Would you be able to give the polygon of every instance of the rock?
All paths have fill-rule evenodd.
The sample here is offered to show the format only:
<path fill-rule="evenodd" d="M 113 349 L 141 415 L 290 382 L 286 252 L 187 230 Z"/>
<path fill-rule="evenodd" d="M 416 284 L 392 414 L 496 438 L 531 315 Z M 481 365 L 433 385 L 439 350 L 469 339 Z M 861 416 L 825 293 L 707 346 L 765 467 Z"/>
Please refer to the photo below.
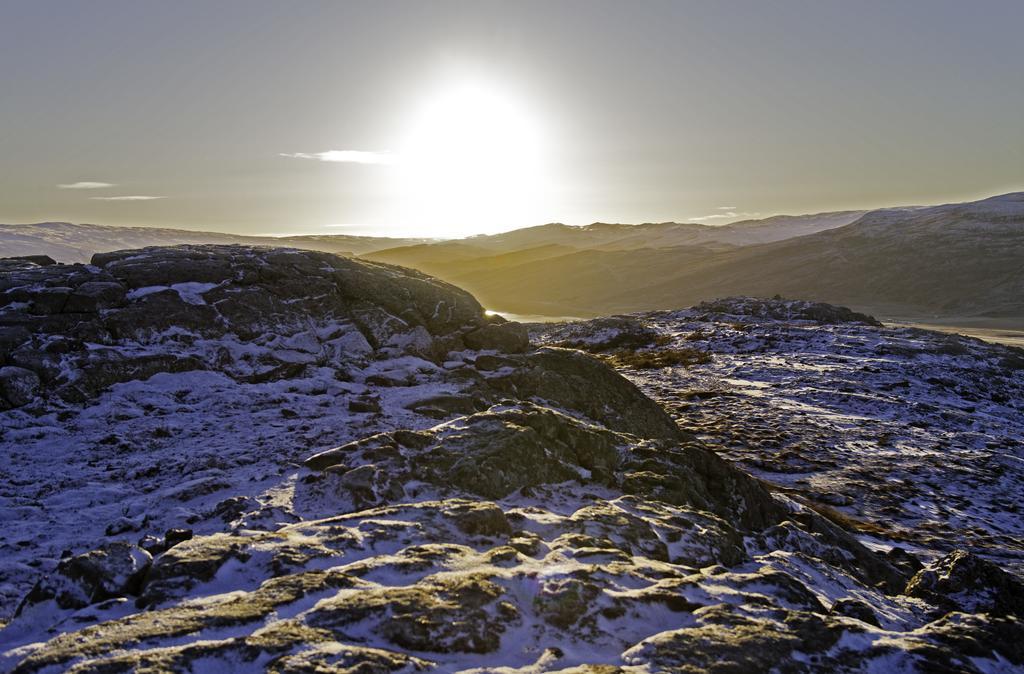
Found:
<path fill-rule="evenodd" d="M 465 334 L 463 338 L 469 348 L 477 350 L 494 350 L 504 353 L 524 353 L 529 347 L 529 338 L 526 326 L 515 322 L 507 322 L 500 324 L 489 324 Z"/>
<path fill-rule="evenodd" d="M 66 401 L 85 402 L 110 385 L 167 372 L 206 369 L 224 372 L 238 381 L 260 383 L 305 377 L 308 367 L 329 366 L 342 371 L 385 350 L 390 357 L 404 352 L 440 363 L 449 352 L 464 350 L 463 334 L 478 334 L 479 339 L 514 340 L 517 327 L 489 325 L 479 304 L 465 291 L 411 270 L 318 252 L 238 246 L 189 245 L 96 254 L 92 266 L 55 264 L 43 267 L 24 261 L 9 261 L 0 289 L 0 364 L 16 364 L 13 354 L 41 377 L 43 395 L 57 391 Z M 246 343 L 246 356 L 236 359 L 237 350 L 203 348 L 202 339 Z M 59 353 L 46 352 L 58 335 L 65 343 Z M 284 360 L 274 360 L 284 350 Z"/>
<path fill-rule="evenodd" d="M 546 400 L 560 407 L 576 410 L 611 429 L 649 438 L 678 438 L 684 435 L 664 409 L 642 394 L 635 386 L 604 363 L 577 351 L 565 349 L 543 348 L 522 358 L 520 367 L 507 375 L 495 377 L 487 381 L 492 387 L 504 383 L 512 385 L 509 390 L 521 398 L 534 398 Z"/>
<path fill-rule="evenodd" d="M 179 528 L 173 528 L 167 530 L 164 535 L 165 544 L 167 549 L 169 549 L 180 543 L 193 539 L 193 532 L 191 529 Z"/>
<path fill-rule="evenodd" d="M 417 413 L 434 418 L 441 419 L 457 414 L 471 414 L 477 411 L 481 403 L 469 396 L 453 395 L 437 395 L 407 403 L 406 408 Z"/>
<path fill-rule="evenodd" d="M 515 367 L 522 363 L 519 360 L 492 354 L 478 354 L 473 363 L 476 370 L 487 372 L 498 370 L 504 367 Z"/>
<path fill-rule="evenodd" d="M 32 401 L 39 391 L 40 387 L 40 378 L 32 371 L 21 367 L 11 366 L 0 367 L 0 395 L 9 407 L 19 407 L 27 404 Z"/>
<path fill-rule="evenodd" d="M 348 410 L 357 413 L 378 413 L 381 411 L 379 398 L 370 396 L 361 396 L 349 400 L 348 405 Z"/>
<path fill-rule="evenodd" d="M 143 526 L 144 518 L 140 516 L 136 518 L 120 517 L 105 528 L 105 536 L 115 536 L 122 533 L 128 532 L 137 531 Z"/>
<path fill-rule="evenodd" d="M 0 326 L 0 366 L 4 363 L 8 355 L 18 347 L 30 343 L 32 338 L 32 334 L 26 327 L 19 325 L 13 326 Z"/>
<path fill-rule="evenodd" d="M 108 282 L 94 281 L 83 283 L 73 290 L 62 310 L 66 313 L 95 312 L 119 306 L 124 303 L 126 294 L 124 286 L 116 282 Z"/>
<path fill-rule="evenodd" d="M 740 471 L 696 441 L 686 441 L 678 445 L 640 445 L 631 452 L 622 466 L 621 488 L 626 493 L 677 505 L 689 505 L 708 510 L 741 529 L 759 530 L 788 518 L 788 511 L 759 481 Z"/>
<path fill-rule="evenodd" d="M 830 614 L 850 617 L 865 623 L 876 627 L 880 626 L 876 614 L 868 604 L 862 601 L 848 598 L 843 598 L 834 603 L 830 610 Z"/>
<path fill-rule="evenodd" d="M 1009 615 L 1024 619 L 1024 582 L 990 562 L 964 550 L 957 550 L 926 566 L 915 574 L 906 585 L 905 594 L 926 600 L 948 610 L 956 610 L 972 613 L 986 612 L 997 615 Z"/>
<path fill-rule="evenodd" d="M 779 320 L 806 320 L 824 324 L 831 324 L 851 322 L 881 327 L 882 323 L 870 315 L 855 312 L 847 308 L 824 303 L 801 300 L 768 299 L 747 297 L 730 297 L 701 303 L 693 307 L 694 311 L 706 314 L 716 314 L 730 316 L 746 316 Z"/>
<path fill-rule="evenodd" d="M 562 629 L 568 629 L 580 622 L 585 616 L 595 608 L 594 601 L 601 592 L 594 584 L 575 578 L 555 578 L 543 583 L 540 592 L 534 601 L 534 606 L 547 623 Z"/>
<path fill-rule="evenodd" d="M 888 551 L 885 556 L 888 562 L 902 571 L 909 577 L 914 575 L 915 573 L 923 568 L 923 564 L 914 556 L 901 547 L 895 546 Z"/>
<path fill-rule="evenodd" d="M 597 353 L 617 349 L 639 349 L 653 345 L 658 338 L 658 333 L 648 324 L 636 318 L 628 316 L 614 316 L 593 319 L 585 322 L 575 322 L 563 324 L 547 332 L 547 343 L 564 348 L 579 349 L 593 353 Z"/>
<path fill-rule="evenodd" d="M 29 303 L 29 311 L 34 314 L 39 315 L 61 314 L 65 306 L 72 293 L 72 289 L 67 287 L 47 287 L 33 290 L 30 296 Z"/>
<path fill-rule="evenodd" d="M 152 535 L 146 535 L 139 539 L 137 545 L 148 553 L 153 556 L 160 554 L 166 550 L 166 545 L 164 540 L 160 537 Z"/>
<path fill-rule="evenodd" d="M 444 578 L 433 578 L 407 588 L 370 588 L 349 596 L 323 600 L 318 606 L 315 614 L 307 618 L 307 623 L 315 627 L 329 630 L 344 640 L 349 625 L 359 624 L 366 626 L 394 645 L 411 650 L 442 653 L 489 653 L 498 649 L 502 633 L 520 620 L 511 604 L 500 604 L 505 591 L 485 576 L 469 575 Z"/>
<path fill-rule="evenodd" d="M 816 614 L 799 611 L 784 611 L 785 619 L 779 622 L 746 616 L 725 603 L 694 610 L 695 625 L 661 633 L 640 643 L 622 654 L 626 663 L 634 665 L 644 664 L 655 671 L 702 672 L 754 672 L 789 671 L 789 666 L 796 661 L 795 654 L 813 653 L 814 667 L 796 669 L 792 671 L 840 671 L 839 663 L 850 664 L 859 662 L 858 654 L 842 651 L 834 656 L 831 651 L 844 634 L 845 627 Z"/>
<path fill-rule="evenodd" d="M 180 542 L 158 557 L 146 573 L 143 591 L 138 602 L 140 606 L 147 606 L 183 596 L 188 589 L 199 583 L 211 580 L 220 568 L 230 559 L 247 559 L 249 554 L 245 548 L 244 541 L 225 533 Z"/>
<path fill-rule="evenodd" d="M 460 531 L 472 535 L 488 536 L 492 537 L 511 534 L 511 528 L 502 510 L 496 504 L 488 502 L 466 502 L 468 503 L 453 505 L 444 511 L 445 516 L 452 519 Z"/>
<path fill-rule="evenodd" d="M 413 459 L 413 472 L 428 481 L 455 486 L 485 498 L 501 498 L 523 487 L 562 482 L 581 478 L 580 468 L 609 475 L 619 461 L 616 435 L 576 423 L 552 410 L 528 405 L 514 409 L 483 412 L 467 418 L 465 422 L 467 430 L 445 439 Z"/>
<path fill-rule="evenodd" d="M 53 258 L 47 255 L 26 255 L 24 256 L 16 256 L 0 258 L 0 260 L 19 261 L 27 262 L 37 266 L 48 266 L 57 264 Z"/>
<path fill-rule="evenodd" d="M 125 542 L 111 542 L 93 551 L 63 559 L 53 574 L 39 582 L 25 600 L 19 612 L 28 606 L 53 598 L 61 608 L 79 608 L 111 598 L 138 594 L 142 581 L 152 561 L 152 556 L 143 549 Z"/>

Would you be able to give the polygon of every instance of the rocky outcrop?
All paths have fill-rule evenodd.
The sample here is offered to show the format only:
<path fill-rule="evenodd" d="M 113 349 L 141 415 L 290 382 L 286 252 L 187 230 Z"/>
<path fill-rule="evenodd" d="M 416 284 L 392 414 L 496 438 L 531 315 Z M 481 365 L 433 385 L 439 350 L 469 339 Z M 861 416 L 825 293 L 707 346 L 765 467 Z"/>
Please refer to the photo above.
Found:
<path fill-rule="evenodd" d="M 783 300 L 780 296 L 773 299 L 764 299 L 752 297 L 731 297 L 698 303 L 692 310 L 701 315 L 711 315 L 745 317 L 764 319 L 800 321 L 810 321 L 821 324 L 858 323 L 879 327 L 883 326 L 878 320 L 869 315 L 853 311 L 848 308 L 825 303 L 802 300 Z"/>
<path fill-rule="evenodd" d="M 243 670 L 285 671 L 323 661 L 330 647 L 354 666 L 416 666 L 454 669 L 483 654 L 490 663 L 521 662 L 526 653 L 536 653 L 538 668 L 645 666 L 656 671 L 704 671 L 715 667 L 764 672 L 805 657 L 814 658 L 806 671 L 858 670 L 891 664 L 925 663 L 940 670 L 983 671 L 984 662 L 1024 663 L 1012 640 L 1021 635 L 1020 623 L 998 618 L 922 621 L 920 600 L 882 592 L 875 569 L 886 566 L 885 557 L 817 524 L 723 460 L 706 457 L 697 443 L 637 438 L 531 403 L 501 406 L 420 431 L 393 431 L 311 456 L 296 486 L 296 505 L 306 512 L 339 513 L 263 531 L 244 530 L 195 537 L 158 554 L 135 589 L 121 589 L 124 598 L 150 610 L 120 614 L 86 625 L 34 647 L 13 667 L 17 673 L 74 667 L 82 671 L 126 671 L 149 667 L 185 668 L 199 659 Z M 933 599 L 907 588 L 927 603 Z M 220 632 L 224 638 L 197 638 Z"/>
<path fill-rule="evenodd" d="M 842 523 L 781 495 L 711 450 L 608 364 L 574 349 L 532 347 L 522 326 L 489 317 L 463 292 L 411 271 L 315 253 L 232 247 L 184 247 L 97 255 L 92 266 L 13 264 L 0 317 L 4 388 L 3 439 L 13 468 L 0 499 L 14 537 L 0 531 L 1 562 L 17 584 L 34 568 L 20 549 L 45 551 L 58 531 L 77 548 L 52 567 L 36 554 L 34 583 L 17 616 L 0 631 L 0 669 L 13 672 L 244 671 L 281 672 L 463 670 L 484 667 L 531 671 L 852 671 L 890 669 L 976 672 L 1024 666 L 1016 584 L 983 563 L 957 556 L 921 570 L 913 555 L 866 548 Z M 655 349 L 663 344 L 648 323 L 626 318 L 599 326 L 602 337 L 579 346 Z M 103 541 L 86 546 L 65 521 Z M 24 517 L 39 517 L 41 534 L 22 525 Z M 36 467 L 71 445 L 45 473 Z"/>
<path fill-rule="evenodd" d="M 905 591 L 907 595 L 924 599 L 945 610 L 953 610 L 968 613 L 984 613 L 1013 616 L 1024 620 L 1024 582 L 992 563 L 964 550 L 956 550 L 918 571 L 908 583 Z"/>
<path fill-rule="evenodd" d="M 599 345 L 648 331 L 648 344 L 607 361 L 670 412 L 683 429 L 700 436 L 716 453 L 789 494 L 844 528 L 880 537 L 908 549 L 927 550 L 940 557 L 960 546 L 1019 575 L 1024 569 L 1024 519 L 1015 516 L 1024 484 L 1024 465 L 1016 459 L 1024 426 L 1024 374 L 1019 364 L 1021 349 L 962 335 L 899 326 L 883 327 L 856 321 L 844 309 L 791 300 L 730 298 L 684 309 L 557 324 L 532 324 L 531 332 L 536 344 L 573 344 L 605 356 Z M 894 548 L 889 560 L 913 575 L 917 562 Z M 706 359 L 673 362 L 675 355 L 687 351 L 706 354 Z M 814 554 L 827 554 L 827 545 Z"/>
<path fill-rule="evenodd" d="M 112 542 L 92 551 L 69 557 L 61 562 L 54 573 L 41 580 L 26 597 L 22 609 L 49 600 L 54 600 L 59 607 L 67 609 L 80 608 L 112 598 L 138 594 L 144 577 L 150 567 L 152 556 L 143 549 L 125 542 Z"/>
<path fill-rule="evenodd" d="M 542 347 L 535 352 L 506 362 L 514 367 L 507 369 L 500 369 L 487 379 L 488 388 L 508 397 L 546 401 L 560 407 L 576 410 L 611 429 L 644 437 L 681 437 L 679 429 L 664 410 L 604 363 L 574 350 Z"/>
<path fill-rule="evenodd" d="M 90 265 L 40 265 L 23 259 L 9 264 L 0 277 L 0 361 L 0 393 L 8 406 L 26 405 L 37 392 L 54 393 L 67 400 L 85 400 L 114 383 L 147 378 L 158 372 L 212 369 L 240 377 L 259 377 L 285 366 L 322 365 L 343 367 L 346 362 L 366 358 L 380 350 L 412 353 L 435 360 L 454 350 L 474 348 L 522 352 L 526 347 L 525 331 L 512 324 L 493 325 L 470 294 L 414 271 L 317 252 L 235 246 L 183 246 L 96 254 Z"/>

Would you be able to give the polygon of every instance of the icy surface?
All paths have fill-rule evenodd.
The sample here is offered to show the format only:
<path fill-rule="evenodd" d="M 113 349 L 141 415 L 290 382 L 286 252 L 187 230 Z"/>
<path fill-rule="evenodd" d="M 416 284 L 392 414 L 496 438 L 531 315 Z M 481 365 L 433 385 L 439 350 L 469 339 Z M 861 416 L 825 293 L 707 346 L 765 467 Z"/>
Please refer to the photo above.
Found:
<path fill-rule="evenodd" d="M 823 323 L 799 319 L 801 302 L 767 302 L 775 316 L 763 316 L 765 305 L 734 299 L 730 305 L 632 315 L 661 344 L 652 351 L 690 347 L 711 354 L 710 362 L 652 369 L 619 368 L 622 373 L 667 408 L 679 423 L 724 456 L 797 498 L 846 515 L 868 541 L 884 546 L 899 545 L 919 551 L 927 559 L 963 546 L 1009 567 L 1024 570 L 1024 385 L 1024 350 L 989 344 L 976 339 L 910 328 L 885 328 L 857 322 Z M 541 342 L 602 344 L 611 338 L 606 318 L 539 329 Z"/>

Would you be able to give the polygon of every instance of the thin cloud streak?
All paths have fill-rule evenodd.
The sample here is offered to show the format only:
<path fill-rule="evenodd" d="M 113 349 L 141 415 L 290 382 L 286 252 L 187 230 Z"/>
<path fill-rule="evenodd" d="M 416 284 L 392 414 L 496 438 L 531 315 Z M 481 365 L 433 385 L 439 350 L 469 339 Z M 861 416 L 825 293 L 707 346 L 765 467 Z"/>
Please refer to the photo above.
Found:
<path fill-rule="evenodd" d="M 60 189 L 101 189 L 115 186 L 115 184 L 103 182 L 89 181 L 79 181 L 79 182 L 64 184 L 59 184 L 56 186 Z"/>
<path fill-rule="evenodd" d="M 330 150 L 325 152 L 307 153 L 302 152 L 294 153 L 279 153 L 283 157 L 316 160 L 326 162 L 368 164 L 390 164 L 395 162 L 395 155 L 387 151 L 382 152 L 353 150 Z"/>
<path fill-rule="evenodd" d="M 701 222 L 709 220 L 729 219 L 736 220 L 755 218 L 762 214 L 759 212 L 739 212 L 732 210 L 736 207 L 719 207 L 718 210 L 724 210 L 728 209 L 726 213 L 708 215 L 688 218 L 688 220 L 695 222 Z"/>
<path fill-rule="evenodd" d="M 138 195 L 123 195 L 125 196 L 93 197 L 89 198 L 93 200 L 114 201 L 144 201 L 164 199 L 164 196 Z"/>

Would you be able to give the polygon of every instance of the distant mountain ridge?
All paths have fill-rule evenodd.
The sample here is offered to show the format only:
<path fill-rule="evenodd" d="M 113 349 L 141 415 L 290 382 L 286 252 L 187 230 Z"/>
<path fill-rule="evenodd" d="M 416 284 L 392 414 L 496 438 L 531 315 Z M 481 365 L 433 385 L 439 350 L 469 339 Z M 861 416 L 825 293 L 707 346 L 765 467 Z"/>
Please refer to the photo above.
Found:
<path fill-rule="evenodd" d="M 842 211 L 838 212 L 794 216 L 782 215 L 719 226 L 672 222 L 633 224 L 601 223 L 579 226 L 552 223 L 490 235 L 479 235 L 457 240 L 436 242 L 379 250 L 364 255 L 370 259 L 416 268 L 457 283 L 490 285 L 485 277 L 516 264 L 536 265 L 522 271 L 543 273 L 545 259 L 551 264 L 566 264 L 568 268 L 580 268 L 578 273 L 589 274 L 586 265 L 595 264 L 598 271 L 617 256 L 601 255 L 599 251 L 626 253 L 642 250 L 661 257 L 660 253 L 651 252 L 685 247 L 692 248 L 684 256 L 699 255 L 788 238 L 843 226 L 863 215 L 866 211 Z M 616 270 L 613 275 L 630 274 L 631 262 Z M 632 260 L 635 255 L 625 254 L 623 260 Z M 638 261 L 638 271 L 643 269 L 643 261 Z M 567 259 L 572 254 L 580 254 L 579 258 Z"/>
<path fill-rule="evenodd" d="M 631 248 L 620 239 L 505 265 L 508 256 L 482 269 L 473 269 L 465 248 L 458 261 L 446 260 L 440 251 L 452 249 L 449 242 L 371 253 L 368 257 L 419 268 L 466 288 L 492 309 L 525 314 L 593 316 L 610 313 L 675 308 L 711 298 L 733 295 L 784 296 L 845 304 L 889 317 L 988 317 L 1024 321 L 1024 193 L 1017 192 L 968 203 L 881 209 L 864 213 L 845 224 L 830 227 L 857 213 L 831 214 L 771 220 L 713 228 L 719 236 L 713 241 L 686 240 L 679 232 L 702 232 L 701 226 L 645 225 Z M 536 228 L 510 233 L 520 238 L 515 243 L 548 241 L 565 230 Z M 753 231 L 781 227 L 813 232 L 778 240 L 758 241 Z M 665 231 L 677 232 L 678 245 L 660 246 Z M 752 242 L 742 246 L 731 234 L 737 231 Z M 603 234 L 616 226 L 590 226 Z M 480 248 L 494 243 L 492 238 L 476 242 Z M 576 239 L 594 235 L 583 231 Z"/>
<path fill-rule="evenodd" d="M 1024 191 L 966 203 L 928 207 L 875 210 L 844 227 L 718 255 L 706 263 L 642 288 L 625 289 L 608 304 L 631 309 L 642 302 L 655 309 L 687 303 L 688 299 L 735 294 L 775 294 L 842 303 L 888 315 L 1020 317 L 1024 323 Z"/>
<path fill-rule="evenodd" d="M 285 246 L 349 255 L 366 255 L 388 250 L 380 259 L 415 267 L 432 260 L 446 264 L 458 260 L 545 246 L 622 250 L 651 247 L 662 248 L 683 245 L 744 245 L 778 240 L 805 233 L 848 224 L 865 211 L 843 211 L 813 215 L 780 216 L 719 226 L 673 222 L 636 224 L 594 223 L 585 227 L 552 223 L 491 235 L 480 235 L 454 240 L 426 237 L 385 237 L 338 235 L 264 236 L 150 227 L 131 227 L 63 222 L 49 222 L 22 224 L 0 224 L 0 256 L 47 255 L 60 262 L 86 262 L 94 253 L 131 248 L 188 244 L 237 244 Z M 434 246 L 426 256 L 421 257 L 419 246 Z"/>
<path fill-rule="evenodd" d="M 427 242 L 432 239 L 393 238 L 340 235 L 319 235 L 282 237 L 237 235 L 226 233 L 143 227 L 129 227 L 61 222 L 46 222 L 32 224 L 0 225 L 0 256 L 47 255 L 61 262 L 87 262 L 94 253 L 123 249 L 186 244 L 236 244 L 286 246 L 349 255 L 361 254 L 384 248 Z"/>
<path fill-rule="evenodd" d="M 1015 192 L 973 202 L 774 217 L 719 226 L 670 222 L 633 225 L 600 223 L 579 227 L 555 223 L 456 240 L 398 239 L 336 235 L 281 237 L 257 237 L 208 232 L 50 223 L 0 226 L 0 256 L 45 254 L 62 261 L 84 261 L 94 252 L 158 245 L 213 243 L 285 246 L 351 255 L 417 269 L 467 289 L 493 311 L 554 316 L 585 316 L 673 308 L 728 295 L 782 296 L 843 304 L 887 317 L 904 319 L 991 318 L 1024 326 L 1024 192 Z"/>

